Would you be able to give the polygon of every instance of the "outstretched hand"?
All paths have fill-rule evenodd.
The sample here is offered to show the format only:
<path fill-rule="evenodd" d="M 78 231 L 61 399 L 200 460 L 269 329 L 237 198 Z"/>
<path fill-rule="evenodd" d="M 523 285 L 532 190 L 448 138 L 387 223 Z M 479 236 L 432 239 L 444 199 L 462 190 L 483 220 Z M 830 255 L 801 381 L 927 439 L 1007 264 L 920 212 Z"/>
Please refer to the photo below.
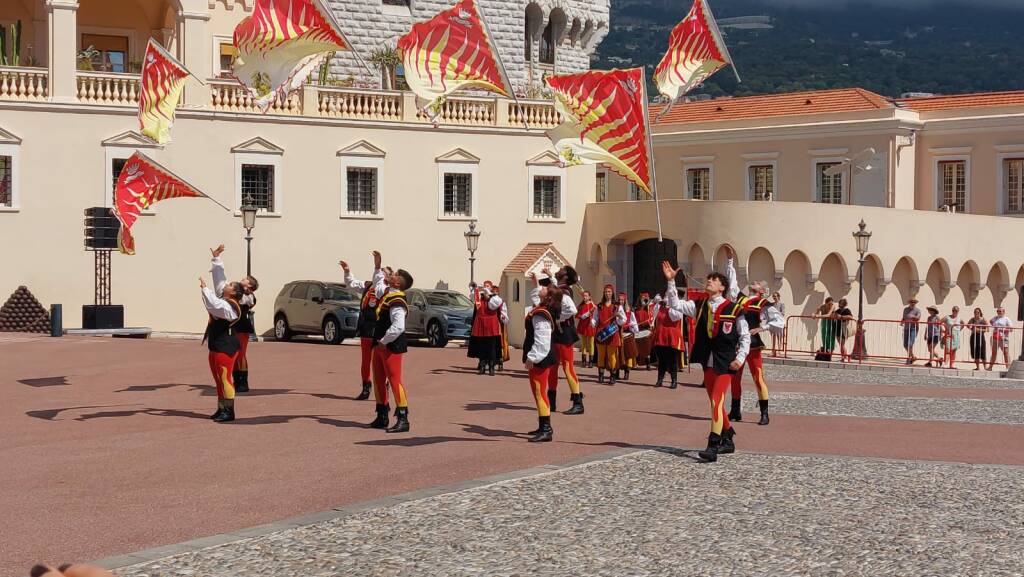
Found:
<path fill-rule="evenodd" d="M 735 259 L 735 252 L 731 246 L 727 245 L 724 246 L 724 247 L 726 258 L 731 260 Z"/>
<path fill-rule="evenodd" d="M 217 248 L 213 249 L 211 249 L 211 253 L 213 258 L 218 258 L 225 250 L 225 246 L 224 244 L 220 244 Z"/>
<path fill-rule="evenodd" d="M 346 273 L 350 271 L 349 266 L 346 261 L 340 259 L 338 263 L 341 267 Z"/>
<path fill-rule="evenodd" d="M 374 269 L 378 271 L 381 267 L 382 259 L 381 253 L 375 249 L 372 253 L 374 265 Z"/>
<path fill-rule="evenodd" d="M 207 286 L 205 280 L 201 277 L 199 277 L 200 288 L 202 289 L 207 288 Z"/>
<path fill-rule="evenodd" d="M 677 269 L 672 266 L 668 261 L 663 261 L 662 266 L 662 270 L 666 281 L 674 281 L 678 275 L 682 270 L 681 268 Z"/>

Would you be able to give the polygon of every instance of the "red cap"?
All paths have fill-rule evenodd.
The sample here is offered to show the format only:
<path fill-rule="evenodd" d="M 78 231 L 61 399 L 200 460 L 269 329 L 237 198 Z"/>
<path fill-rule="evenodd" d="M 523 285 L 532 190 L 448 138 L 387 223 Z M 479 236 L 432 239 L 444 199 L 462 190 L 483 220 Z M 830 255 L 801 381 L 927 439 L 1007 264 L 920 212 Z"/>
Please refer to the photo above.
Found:
<path fill-rule="evenodd" d="M 486 287 L 491 287 L 493 286 L 493 282 L 489 280 L 485 280 L 483 284 Z"/>
<path fill-rule="evenodd" d="M 646 292 L 641 292 L 640 295 L 641 298 L 648 298 L 650 297 L 649 293 L 645 291 Z"/>
<path fill-rule="evenodd" d="M 619 292 L 618 295 L 621 298 L 626 298 L 627 296 L 628 295 L 624 292 Z"/>
<path fill-rule="evenodd" d="M 610 290 L 611 290 L 613 293 L 615 289 L 613 285 L 610 284 L 606 284 L 604 288 L 605 291 Z"/>

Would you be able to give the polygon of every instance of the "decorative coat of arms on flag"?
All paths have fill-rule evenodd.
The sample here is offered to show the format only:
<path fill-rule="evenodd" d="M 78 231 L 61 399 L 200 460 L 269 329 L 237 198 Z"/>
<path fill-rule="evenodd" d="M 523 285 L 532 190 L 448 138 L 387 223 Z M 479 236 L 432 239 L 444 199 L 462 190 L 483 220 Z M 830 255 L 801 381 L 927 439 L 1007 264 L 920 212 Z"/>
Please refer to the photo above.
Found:
<path fill-rule="evenodd" d="M 625 70 L 591 71 L 576 74 L 551 76 L 545 81 L 554 94 L 556 108 L 568 121 L 548 133 L 565 164 L 582 164 L 603 163 L 648 193 L 652 193 L 651 162 L 649 143 L 643 68 L 634 68 Z"/>
<path fill-rule="evenodd" d="M 207 196 L 164 168 L 140 152 L 136 152 L 126 162 L 118 178 L 115 190 L 115 200 L 113 212 L 121 224 L 118 240 L 120 251 L 125 254 L 135 254 L 134 241 L 131 230 L 142 211 L 161 201 L 174 198 L 196 197 Z"/>
<path fill-rule="evenodd" d="M 436 118 L 440 104 L 446 96 L 460 89 L 483 89 L 508 97 L 514 93 L 505 75 L 483 18 L 474 0 L 460 0 L 454 7 L 438 14 L 430 20 L 415 24 L 410 31 L 398 40 L 397 49 L 401 53 L 406 82 L 421 102 L 421 108 L 431 110 Z"/>
<path fill-rule="evenodd" d="M 256 99 L 257 106 L 265 113 L 275 98 L 285 99 L 290 91 L 298 89 L 322 58 L 336 51 L 351 50 L 351 44 L 347 41 L 328 7 L 323 6 L 322 0 L 257 0 L 252 15 L 243 19 L 234 30 L 233 41 L 238 54 L 233 65 L 233 75 Z"/>
<path fill-rule="evenodd" d="M 695 0 L 689 14 L 671 31 L 668 51 L 654 70 L 654 81 L 660 93 L 672 102 L 699 85 L 719 70 L 733 62 L 706 0 Z M 671 108 L 671 104 L 660 113 L 665 113 Z"/>
<path fill-rule="evenodd" d="M 170 141 L 170 130 L 173 124 L 175 111 L 181 96 L 185 81 L 189 74 L 188 70 L 153 39 L 150 38 L 143 61 L 138 115 L 141 133 L 160 144 L 164 144 Z"/>

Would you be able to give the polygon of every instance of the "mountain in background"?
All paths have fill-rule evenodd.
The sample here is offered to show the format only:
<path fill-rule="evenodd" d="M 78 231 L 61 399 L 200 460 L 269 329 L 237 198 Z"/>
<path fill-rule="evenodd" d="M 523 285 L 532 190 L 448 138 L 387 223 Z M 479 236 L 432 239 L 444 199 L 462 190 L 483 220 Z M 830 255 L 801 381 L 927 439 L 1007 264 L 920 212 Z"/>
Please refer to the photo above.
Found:
<path fill-rule="evenodd" d="M 1024 89 L 1024 44 L 1021 25 L 1024 20 L 1024 0 L 1004 3 L 1000 0 L 979 0 L 968 3 L 948 3 L 941 0 L 889 0 L 882 4 L 829 0 L 709 0 L 743 81 L 738 84 L 731 70 L 724 69 L 691 94 L 744 95 L 851 87 L 861 87 L 893 98 L 909 91 L 947 94 Z M 684 17 L 691 5 L 691 0 L 611 0 L 611 30 L 598 49 L 592 68 L 645 66 L 649 78 L 666 50 L 670 30 Z"/>

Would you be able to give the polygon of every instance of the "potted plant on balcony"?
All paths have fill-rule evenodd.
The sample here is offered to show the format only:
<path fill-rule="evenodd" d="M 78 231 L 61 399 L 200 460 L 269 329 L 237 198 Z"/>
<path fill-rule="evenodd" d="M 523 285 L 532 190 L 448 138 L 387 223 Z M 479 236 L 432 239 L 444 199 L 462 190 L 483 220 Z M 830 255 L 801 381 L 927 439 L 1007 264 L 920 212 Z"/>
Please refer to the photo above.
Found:
<path fill-rule="evenodd" d="M 20 66 L 20 58 L 22 22 L 19 19 L 16 23 L 10 26 L 11 32 L 11 43 L 10 58 L 7 57 L 8 50 L 7 25 L 0 25 L 0 66 Z"/>
<path fill-rule="evenodd" d="M 396 48 L 385 45 L 373 52 L 368 61 L 375 66 L 382 74 L 382 88 L 389 90 L 395 90 L 397 84 L 396 71 L 402 62 L 401 57 Z"/>
<path fill-rule="evenodd" d="M 78 53 L 76 57 L 76 66 L 79 71 L 93 71 L 94 67 L 93 63 L 95 58 L 101 54 L 94 46 L 91 45 Z"/>

